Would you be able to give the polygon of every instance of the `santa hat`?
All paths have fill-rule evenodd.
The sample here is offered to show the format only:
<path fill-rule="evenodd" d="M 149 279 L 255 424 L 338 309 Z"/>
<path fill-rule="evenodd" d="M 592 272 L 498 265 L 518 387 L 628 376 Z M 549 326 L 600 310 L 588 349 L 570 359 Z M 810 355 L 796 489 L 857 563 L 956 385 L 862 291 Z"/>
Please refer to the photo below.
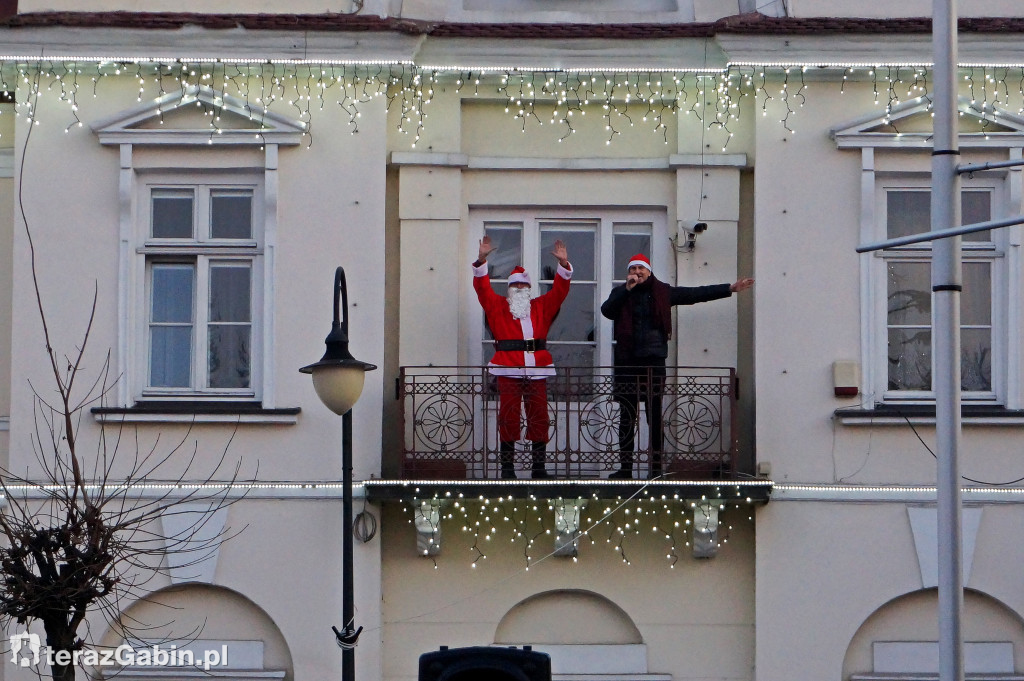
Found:
<path fill-rule="evenodd" d="M 650 272 L 652 272 L 650 261 L 644 254 L 638 253 L 631 258 L 627 265 L 627 269 L 636 265 L 643 266 Z"/>
<path fill-rule="evenodd" d="M 522 266 L 516 266 L 512 271 L 508 278 L 508 284 L 520 283 L 531 284 L 530 277 Z"/>

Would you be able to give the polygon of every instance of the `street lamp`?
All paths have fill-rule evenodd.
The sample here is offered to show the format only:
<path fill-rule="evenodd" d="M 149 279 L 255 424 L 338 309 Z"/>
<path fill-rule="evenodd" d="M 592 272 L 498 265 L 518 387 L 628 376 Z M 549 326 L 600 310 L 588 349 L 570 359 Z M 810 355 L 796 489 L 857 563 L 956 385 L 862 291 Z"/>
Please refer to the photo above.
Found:
<path fill-rule="evenodd" d="M 343 418 L 342 456 L 343 474 L 343 627 L 341 631 L 333 627 L 338 645 L 343 649 L 342 681 L 355 681 L 354 646 L 363 627 L 354 627 L 352 472 L 352 407 L 358 399 L 363 389 L 365 373 L 377 369 L 375 365 L 356 360 L 348 350 L 347 290 L 344 268 L 338 267 L 335 273 L 333 319 L 331 330 L 325 340 L 326 348 L 325 354 L 318 362 L 301 368 L 299 372 L 311 374 L 316 393 L 326 407 Z"/>

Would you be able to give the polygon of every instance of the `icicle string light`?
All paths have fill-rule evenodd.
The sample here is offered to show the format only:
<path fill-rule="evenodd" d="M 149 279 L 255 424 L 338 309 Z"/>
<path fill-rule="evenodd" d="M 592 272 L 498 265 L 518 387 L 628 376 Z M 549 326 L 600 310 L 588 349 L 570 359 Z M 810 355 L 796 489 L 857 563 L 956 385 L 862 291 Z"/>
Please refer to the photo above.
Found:
<path fill-rule="evenodd" d="M 445 544 L 456 557 L 464 550 L 457 547 L 450 533 L 459 530 L 467 537 L 472 568 L 487 558 L 489 546 L 520 546 L 526 572 L 553 553 L 554 535 L 552 519 L 558 507 L 585 500 L 543 499 L 532 495 L 526 498 L 455 498 L 441 518 L 441 525 L 429 524 L 432 530 L 447 531 Z M 652 493 L 645 497 L 608 499 L 590 498 L 580 519 L 578 542 L 588 541 L 591 547 L 608 546 L 625 565 L 632 565 L 632 556 L 639 547 L 659 542 L 665 546 L 662 552 L 669 567 L 674 568 L 680 560 L 679 546 L 691 546 L 695 502 L 673 495 Z M 734 498 L 702 499 L 703 503 L 712 503 L 719 509 L 718 546 L 727 543 L 732 526 L 726 520 L 733 512 L 753 522 L 752 508 L 756 501 L 738 495 Z M 422 513 L 423 500 L 416 499 L 405 506 L 411 523 L 428 521 Z"/>
<path fill-rule="evenodd" d="M 32 59 L 0 55 L 0 85 L 7 91 L 19 88 L 14 112 L 38 125 L 36 98 L 51 97 L 69 109 L 69 120 L 61 125 L 69 133 L 83 127 L 80 111 L 82 90 L 90 84 L 94 98 L 112 90 L 104 85 L 109 79 L 131 82 L 136 104 L 178 92 L 184 97 L 196 85 L 242 100 L 249 117 L 259 125 L 272 109 L 305 124 L 304 146 L 311 147 L 313 124 L 317 113 L 336 106 L 343 114 L 351 134 L 358 133 L 362 108 L 379 98 L 394 115 L 396 128 L 415 149 L 427 129 L 432 103 L 441 89 L 469 97 L 500 101 L 523 133 L 534 127 L 554 127 L 557 142 L 570 141 L 589 115 L 600 122 L 608 146 L 632 129 L 648 129 L 670 144 L 670 129 L 680 117 L 691 117 L 727 149 L 734 135 L 732 126 L 751 108 L 759 107 L 763 117 L 774 115 L 787 134 L 794 135 L 800 109 L 807 104 L 811 86 L 809 80 L 835 83 L 843 94 L 852 80 L 869 83 L 875 104 L 887 115 L 903 102 L 929 96 L 929 64 L 911 62 L 888 64 L 849 63 L 803 64 L 733 62 L 721 69 L 692 68 L 675 71 L 639 68 L 593 68 L 574 70 L 515 67 L 419 66 L 407 61 L 267 60 L 192 58 L 94 58 Z M 977 111 L 984 131 L 998 121 L 997 109 L 1013 109 L 1024 115 L 1024 64 L 966 64 L 961 66 L 962 90 Z M 195 103 L 208 120 L 211 144 L 225 132 L 222 104 Z"/>

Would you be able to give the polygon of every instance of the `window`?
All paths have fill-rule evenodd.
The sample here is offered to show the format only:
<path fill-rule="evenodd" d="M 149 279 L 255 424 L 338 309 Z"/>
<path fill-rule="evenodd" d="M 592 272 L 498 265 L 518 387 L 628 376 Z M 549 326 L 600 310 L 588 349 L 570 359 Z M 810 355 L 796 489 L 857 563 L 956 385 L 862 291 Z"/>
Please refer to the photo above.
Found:
<path fill-rule="evenodd" d="M 879 340 L 886 349 L 878 354 L 884 361 L 884 369 L 879 370 L 885 400 L 933 400 L 934 361 L 932 328 L 931 241 L 887 250 L 880 253 L 884 268 L 884 326 Z M 999 401 L 1002 389 L 996 378 L 1003 374 L 1003 319 L 1001 290 L 1006 287 L 1003 258 L 1005 236 L 998 230 L 992 230 L 963 236 L 963 287 L 960 312 L 961 354 L 961 384 L 964 400 L 994 403 Z M 885 239 L 930 231 L 930 190 L 926 183 L 904 182 L 883 182 L 879 196 L 878 212 Z M 999 182 L 964 181 L 961 195 L 962 224 L 971 224 L 999 217 L 1003 200 Z"/>
<path fill-rule="evenodd" d="M 669 271 L 668 253 L 652 252 L 652 243 L 667 243 L 664 211 L 647 211 L 609 210 L 598 212 L 529 209 L 479 210 L 470 212 L 476 237 L 471 239 L 474 249 L 480 235 L 489 235 L 497 249 L 489 259 L 491 281 L 495 292 L 505 293 L 509 273 L 517 265 L 522 265 L 530 273 L 537 296 L 551 289 L 557 263 L 550 254 L 557 239 L 564 241 L 574 270 L 569 293 L 547 339 L 556 366 L 606 366 L 611 364 L 611 324 L 600 315 L 600 306 L 614 285 L 623 283 L 629 258 L 640 251 L 649 254 L 656 271 Z M 480 343 L 474 343 L 480 354 L 471 353 L 471 363 L 486 363 L 493 351 L 492 340 L 481 313 L 477 319 Z"/>
<path fill-rule="evenodd" d="M 152 175 L 139 184 L 142 194 L 140 204 L 145 206 L 142 246 L 138 249 L 145 280 L 144 350 L 138 390 L 142 398 L 159 399 L 180 397 L 250 399 L 259 398 L 260 319 L 263 259 L 262 226 L 256 206 L 261 205 L 259 178 L 214 173 L 186 182 Z"/>

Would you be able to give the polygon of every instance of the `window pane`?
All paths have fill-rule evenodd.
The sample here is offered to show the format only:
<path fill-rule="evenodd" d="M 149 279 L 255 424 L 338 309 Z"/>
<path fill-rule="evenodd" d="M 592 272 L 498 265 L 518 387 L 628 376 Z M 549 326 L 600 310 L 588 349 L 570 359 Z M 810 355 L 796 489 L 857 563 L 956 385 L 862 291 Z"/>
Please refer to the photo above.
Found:
<path fill-rule="evenodd" d="M 961 334 L 961 388 L 965 391 L 992 391 L 991 362 L 991 329 L 962 329 Z"/>
<path fill-rule="evenodd" d="M 634 254 L 642 253 L 651 258 L 651 238 L 649 234 L 614 234 L 614 254 L 613 271 L 609 276 L 616 281 L 624 281 L 627 275 L 628 263 Z"/>
<path fill-rule="evenodd" d="M 215 265 L 210 268 L 210 291 L 209 318 L 211 322 L 251 322 L 251 270 L 249 266 L 227 265 Z"/>
<path fill-rule="evenodd" d="M 252 239 L 252 194 L 249 190 L 244 192 L 219 190 L 211 192 L 210 201 L 210 230 L 211 238 L 218 239 Z"/>
<path fill-rule="evenodd" d="M 246 324 L 239 325 L 211 324 L 209 328 L 209 388 L 247 388 L 250 384 L 250 364 L 251 360 L 250 347 L 250 325 Z"/>
<path fill-rule="evenodd" d="M 193 211 L 194 199 L 192 190 L 153 190 L 151 195 L 152 223 L 152 238 L 163 238 L 188 239 L 193 238 Z"/>
<path fill-rule="evenodd" d="M 966 225 L 984 222 L 991 220 L 991 193 L 986 191 L 963 191 L 961 196 L 962 224 Z M 981 232 L 963 235 L 963 241 L 977 241 L 986 242 L 991 241 L 991 233 L 988 229 Z"/>
<path fill-rule="evenodd" d="M 596 284 L 583 284 L 573 283 L 556 319 L 551 325 L 547 337 L 549 341 L 584 341 L 593 342 L 595 338 L 595 303 L 594 299 Z M 551 284 L 544 284 L 542 288 L 546 291 L 551 289 Z"/>
<path fill-rule="evenodd" d="M 960 300 L 961 324 L 966 325 L 991 325 L 991 270 L 990 263 L 984 262 L 967 262 L 962 265 L 963 289 Z"/>
<path fill-rule="evenodd" d="M 931 328 L 917 329 L 890 329 L 888 335 L 888 386 L 890 390 L 909 390 L 922 391 L 931 389 Z"/>
<path fill-rule="evenodd" d="M 191 383 L 192 343 L 192 326 L 153 326 L 151 330 L 150 365 L 150 385 L 154 387 L 189 387 Z"/>
<path fill-rule="evenodd" d="M 522 225 L 518 223 L 487 223 L 485 227 L 485 234 L 491 238 L 492 244 L 496 249 L 488 259 L 490 278 L 495 279 L 506 279 L 516 266 L 523 264 L 522 235 Z"/>
<path fill-rule="evenodd" d="M 892 238 L 931 231 L 930 216 L 930 191 L 919 191 L 899 190 L 887 192 L 887 235 Z M 987 191 L 968 190 L 961 193 L 961 224 L 965 225 L 991 220 L 991 193 Z M 987 231 L 963 235 L 963 241 L 991 241 L 991 232 Z"/>
<path fill-rule="evenodd" d="M 172 265 L 154 265 L 152 269 L 151 323 L 192 323 L 192 316 L 194 269 L 193 265 L 174 264 Z"/>
<path fill-rule="evenodd" d="M 552 355 L 556 367 L 566 367 L 575 366 L 592 367 L 594 363 L 595 348 L 593 345 L 581 344 L 557 344 L 548 347 Z"/>
<path fill-rule="evenodd" d="M 894 238 L 930 231 L 930 191 L 920 191 L 897 190 L 887 192 L 887 237 Z"/>
<path fill-rule="evenodd" d="M 888 266 L 888 287 L 887 291 L 888 309 L 887 324 L 892 325 L 931 325 L 930 311 L 931 296 L 930 265 L 926 262 L 907 262 L 889 261 Z"/>
<path fill-rule="evenodd" d="M 551 254 L 556 240 L 560 239 L 565 242 L 570 261 L 574 269 L 573 274 L 573 281 L 583 280 L 590 281 L 595 280 L 595 233 L 591 231 L 584 231 L 559 229 L 557 223 L 544 223 L 541 228 L 540 241 L 540 254 L 539 261 L 542 267 L 541 279 L 552 280 L 555 274 L 557 263 Z"/>

